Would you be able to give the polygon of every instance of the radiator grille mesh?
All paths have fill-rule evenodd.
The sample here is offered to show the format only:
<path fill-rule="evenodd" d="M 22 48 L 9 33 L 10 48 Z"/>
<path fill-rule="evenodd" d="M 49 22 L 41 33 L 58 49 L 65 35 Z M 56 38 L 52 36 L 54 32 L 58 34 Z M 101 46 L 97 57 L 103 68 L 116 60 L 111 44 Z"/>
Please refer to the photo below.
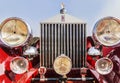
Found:
<path fill-rule="evenodd" d="M 72 62 L 72 68 L 79 68 L 85 66 L 85 61 L 86 45 L 86 24 L 63 24 L 65 23 L 61 24 L 47 24 L 41 23 L 40 26 L 40 59 L 41 65 L 43 65 L 48 68 L 52 68 L 53 67 L 53 63 L 56 57 L 60 55 L 60 54 L 64 54 L 71 58 Z"/>

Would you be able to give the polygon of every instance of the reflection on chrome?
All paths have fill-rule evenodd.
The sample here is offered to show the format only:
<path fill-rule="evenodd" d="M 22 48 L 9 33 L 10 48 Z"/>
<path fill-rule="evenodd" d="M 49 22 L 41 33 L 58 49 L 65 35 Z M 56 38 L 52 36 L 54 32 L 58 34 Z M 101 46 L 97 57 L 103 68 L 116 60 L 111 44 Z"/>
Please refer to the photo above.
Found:
<path fill-rule="evenodd" d="M 55 59 L 53 67 L 54 67 L 55 72 L 59 74 L 64 76 L 65 75 L 70 72 L 71 68 L 72 68 L 72 64 L 71 59 L 67 56 L 63 54 L 62 54 Z"/>
<path fill-rule="evenodd" d="M 36 48 L 32 46 L 30 46 L 24 51 L 23 55 L 34 55 L 38 54 L 38 52 Z"/>
<path fill-rule="evenodd" d="M 96 40 L 102 44 L 106 46 L 112 46 L 116 45 L 120 43 L 120 24 L 119 19 L 117 19 L 113 17 L 108 17 L 104 18 L 98 21 L 95 26 L 93 32 L 94 35 Z"/>
<path fill-rule="evenodd" d="M 29 67 L 28 63 L 29 64 L 27 60 L 28 59 L 26 59 L 22 57 L 16 57 L 12 59 L 10 63 L 10 67 L 11 71 L 17 74 L 21 74 L 26 72 L 28 69 L 28 65 Z"/>
<path fill-rule="evenodd" d="M 95 68 L 98 73 L 102 75 L 106 75 L 110 73 L 113 69 L 113 61 L 112 63 L 111 59 L 104 57 L 105 58 L 98 59 L 95 64 Z"/>
<path fill-rule="evenodd" d="M 92 56 L 94 56 L 101 55 L 101 54 L 100 50 L 94 47 L 92 47 L 88 49 L 88 54 Z"/>
<path fill-rule="evenodd" d="M 3 43 L 8 46 L 13 47 L 21 46 L 21 45 L 25 44 L 25 43 L 28 39 L 31 33 L 31 30 L 27 24 L 28 23 L 25 23 L 22 19 L 15 17 L 10 17 L 12 18 L 8 18 L 2 22 L 1 27 L 0 33 L 1 32 L 0 36 Z"/>

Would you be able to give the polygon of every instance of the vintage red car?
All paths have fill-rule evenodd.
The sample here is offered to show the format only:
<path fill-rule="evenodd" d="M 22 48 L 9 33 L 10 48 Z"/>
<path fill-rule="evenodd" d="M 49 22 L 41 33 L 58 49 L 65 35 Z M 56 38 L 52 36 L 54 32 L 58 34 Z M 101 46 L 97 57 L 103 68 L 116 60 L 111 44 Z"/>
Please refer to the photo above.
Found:
<path fill-rule="evenodd" d="M 86 38 L 86 23 L 83 22 L 69 15 L 64 13 L 64 10 L 61 10 L 61 13 L 54 18 L 44 21 L 40 23 L 40 37 L 34 37 L 31 35 L 31 31 L 27 24 L 21 19 L 17 17 L 12 17 L 8 18 L 1 23 L 0 32 L 0 69 L 0 83 L 120 83 L 120 34 L 120 20 L 113 17 L 107 17 L 102 19 L 97 22 L 93 30 L 93 36 L 87 36 Z"/>

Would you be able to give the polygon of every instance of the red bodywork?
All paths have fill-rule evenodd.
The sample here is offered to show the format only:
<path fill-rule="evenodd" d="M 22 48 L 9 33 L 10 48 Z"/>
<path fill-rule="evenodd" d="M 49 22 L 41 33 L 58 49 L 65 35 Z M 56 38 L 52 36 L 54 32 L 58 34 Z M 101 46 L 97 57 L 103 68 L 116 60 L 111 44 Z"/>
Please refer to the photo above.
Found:
<path fill-rule="evenodd" d="M 39 60 L 36 60 L 40 58 L 36 57 L 35 56 L 35 60 L 31 61 L 29 61 L 29 70 L 25 73 L 21 74 L 17 74 L 13 73 L 10 69 L 10 63 L 11 59 L 17 56 L 21 56 L 22 54 L 22 47 L 18 47 L 17 51 L 16 49 L 7 48 L 6 46 L 2 46 L 1 44 L 0 51 L 0 69 L 1 67 L 0 72 L 0 83 L 31 83 L 32 78 L 38 77 L 36 78 L 40 77 L 38 71 L 39 66 L 34 65 L 37 64 L 39 64 Z M 106 75 L 104 76 L 97 73 L 94 67 L 95 63 L 95 60 L 89 55 L 87 55 L 87 61 L 86 63 L 88 67 L 88 71 L 86 76 L 88 77 L 92 77 L 94 78 L 94 82 L 97 83 L 120 83 L 120 52 L 119 54 L 120 50 L 120 47 L 113 48 L 109 47 L 102 46 L 102 50 L 103 54 L 104 57 L 109 56 L 109 58 L 113 61 L 114 65 L 113 71 L 108 75 Z M 66 76 L 68 77 L 75 78 L 79 78 L 81 77 L 80 70 L 81 69 L 72 69 L 70 73 Z M 45 75 L 46 78 L 55 78 L 60 77 L 59 75 L 55 73 L 53 69 L 47 69 L 47 71 Z M 94 46 L 94 43 L 91 37 L 87 37 L 87 49 L 88 49 L 92 46 Z M 93 83 L 93 81 L 69 81 L 66 83 Z M 47 83 L 54 83 L 51 81 L 47 81 Z M 35 81 L 33 83 L 38 83 L 41 81 L 37 81 L 35 82 Z M 11 50 L 14 51 L 16 52 L 14 53 L 12 53 Z M 59 81 L 55 81 L 55 83 L 57 82 Z"/>

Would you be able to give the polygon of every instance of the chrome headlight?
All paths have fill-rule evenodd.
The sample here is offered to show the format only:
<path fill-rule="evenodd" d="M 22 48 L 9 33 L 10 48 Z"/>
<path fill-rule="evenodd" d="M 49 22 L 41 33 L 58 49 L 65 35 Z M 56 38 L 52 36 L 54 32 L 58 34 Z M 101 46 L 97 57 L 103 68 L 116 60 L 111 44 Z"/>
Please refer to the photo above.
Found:
<path fill-rule="evenodd" d="M 29 64 L 27 59 L 26 59 L 22 57 L 16 57 L 12 59 L 10 63 L 10 67 L 11 71 L 17 74 L 21 74 L 26 72 L 28 69 Z"/>
<path fill-rule="evenodd" d="M 98 73 L 102 75 L 106 75 L 110 73 L 113 69 L 113 61 L 112 63 L 111 59 L 104 57 L 105 58 L 98 59 L 95 64 L 95 68 Z"/>
<path fill-rule="evenodd" d="M 63 54 L 59 56 L 55 59 L 54 64 L 53 66 L 56 73 L 60 75 L 65 75 L 70 72 L 71 68 L 72 68 L 72 64 L 71 59 L 67 56 Z"/>
<path fill-rule="evenodd" d="M 120 42 L 120 20 L 113 17 L 108 17 L 104 18 L 100 20 L 96 23 L 94 28 L 93 31 L 93 35 L 95 40 L 96 40 L 101 44 L 107 46 L 115 46 L 119 44 Z"/>
<path fill-rule="evenodd" d="M 13 47 L 22 46 L 20 45 L 26 44 L 24 43 L 28 40 L 29 36 L 30 38 L 31 30 L 27 23 L 25 23 L 22 19 L 15 17 L 10 17 L 12 18 L 8 18 L 2 22 L 0 29 L 0 36 L 3 43 L 8 46 Z"/>

